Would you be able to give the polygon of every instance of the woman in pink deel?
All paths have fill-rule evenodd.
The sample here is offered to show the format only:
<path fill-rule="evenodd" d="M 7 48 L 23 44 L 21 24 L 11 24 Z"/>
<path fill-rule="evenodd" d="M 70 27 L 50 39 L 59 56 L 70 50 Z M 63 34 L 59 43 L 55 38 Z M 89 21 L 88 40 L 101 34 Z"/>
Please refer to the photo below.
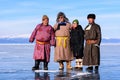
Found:
<path fill-rule="evenodd" d="M 36 41 L 36 43 L 34 51 L 34 56 L 33 57 L 35 61 L 35 66 L 31 69 L 34 70 L 38 70 L 39 68 L 39 66 L 40 62 L 44 62 L 44 70 L 48 70 L 48 63 L 50 60 L 50 47 L 55 45 L 55 37 L 54 30 L 50 24 L 49 26 L 49 19 L 47 15 L 43 15 L 42 19 L 42 23 L 37 25 L 33 32 L 32 33 L 30 37 L 29 42 L 34 42 L 35 39 Z"/>

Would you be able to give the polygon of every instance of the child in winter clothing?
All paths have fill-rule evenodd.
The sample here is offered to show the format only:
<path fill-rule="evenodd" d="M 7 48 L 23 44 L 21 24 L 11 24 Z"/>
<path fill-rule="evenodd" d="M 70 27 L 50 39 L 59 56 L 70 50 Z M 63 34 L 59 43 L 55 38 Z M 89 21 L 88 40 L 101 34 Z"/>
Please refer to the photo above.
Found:
<path fill-rule="evenodd" d="M 82 69 L 82 60 L 83 54 L 84 40 L 84 32 L 81 26 L 80 24 L 79 26 L 79 22 L 76 18 L 72 23 L 72 29 L 70 33 L 70 46 L 74 56 L 76 59 L 76 63 L 75 68 L 80 69 Z"/>

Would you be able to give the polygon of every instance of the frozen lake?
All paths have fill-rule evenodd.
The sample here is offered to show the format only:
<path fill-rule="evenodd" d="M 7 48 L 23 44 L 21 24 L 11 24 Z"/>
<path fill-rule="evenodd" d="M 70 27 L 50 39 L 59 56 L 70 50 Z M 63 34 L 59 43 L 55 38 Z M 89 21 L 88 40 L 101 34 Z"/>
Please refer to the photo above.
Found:
<path fill-rule="evenodd" d="M 43 72 L 43 71 L 36 73 L 31 70 L 34 64 L 34 60 L 32 59 L 33 55 L 34 45 L 24 44 L 20 45 L 13 44 L 15 45 L 7 44 L 1 44 L 0 47 L 0 80 L 120 80 L 120 45 L 101 45 L 101 62 L 100 69 L 98 73 L 89 73 L 85 71 L 85 67 L 86 68 L 84 65 L 84 69 L 81 73 L 81 71 L 68 71 L 64 70 L 63 72 L 57 72 L 59 65 L 53 61 L 54 53 L 53 48 L 52 47 L 51 54 L 51 62 L 49 64 L 49 72 Z M 72 66 L 74 66 L 75 62 L 73 60 L 72 62 Z"/>

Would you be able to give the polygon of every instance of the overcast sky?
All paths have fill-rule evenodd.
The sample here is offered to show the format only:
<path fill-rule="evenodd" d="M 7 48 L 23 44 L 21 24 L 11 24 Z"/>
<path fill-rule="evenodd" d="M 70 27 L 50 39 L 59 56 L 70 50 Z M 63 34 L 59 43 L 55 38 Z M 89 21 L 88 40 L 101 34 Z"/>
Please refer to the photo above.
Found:
<path fill-rule="evenodd" d="M 64 12 L 71 22 L 75 19 L 78 19 L 83 28 L 85 28 L 85 27 L 88 23 L 86 18 L 89 13 L 95 13 L 97 17 L 96 22 L 97 23 L 101 26 L 102 32 L 102 37 L 105 38 L 120 38 L 120 0 L 0 0 L 0 37 L 22 37 L 28 37 L 31 33 L 37 24 L 41 23 L 41 18 L 44 14 L 48 15 L 50 19 L 50 23 L 52 26 L 56 23 L 56 19 L 57 13 L 61 11 Z"/>

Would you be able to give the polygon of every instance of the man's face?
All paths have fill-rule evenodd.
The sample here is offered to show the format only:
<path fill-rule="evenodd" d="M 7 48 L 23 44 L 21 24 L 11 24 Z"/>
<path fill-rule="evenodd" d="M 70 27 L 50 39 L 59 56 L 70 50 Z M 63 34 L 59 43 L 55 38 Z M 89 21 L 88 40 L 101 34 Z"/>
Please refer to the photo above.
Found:
<path fill-rule="evenodd" d="M 73 22 L 72 25 L 73 28 L 76 28 L 77 27 L 77 23 L 75 22 Z"/>
<path fill-rule="evenodd" d="M 88 22 L 91 24 L 92 23 L 94 23 L 94 19 L 92 18 L 88 18 Z"/>
<path fill-rule="evenodd" d="M 43 19 L 42 21 L 43 25 L 48 25 L 49 21 L 48 19 Z"/>
<path fill-rule="evenodd" d="M 59 17 L 59 22 L 63 22 L 64 21 L 64 17 L 62 16 Z"/>

